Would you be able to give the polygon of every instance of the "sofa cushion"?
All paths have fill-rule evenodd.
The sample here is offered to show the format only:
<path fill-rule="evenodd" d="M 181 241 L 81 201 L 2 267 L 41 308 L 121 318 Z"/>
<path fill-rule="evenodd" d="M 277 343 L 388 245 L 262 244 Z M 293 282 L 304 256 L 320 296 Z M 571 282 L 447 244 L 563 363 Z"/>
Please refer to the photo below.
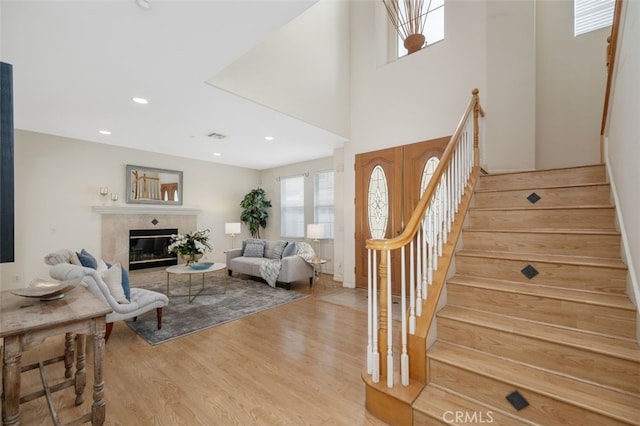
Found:
<path fill-rule="evenodd" d="M 282 258 L 282 254 L 287 244 L 287 241 L 277 240 L 272 241 L 270 240 L 265 241 L 264 257 L 270 259 L 275 259 L 277 260 Z"/>
<path fill-rule="evenodd" d="M 260 239 L 248 238 L 250 239 L 243 240 L 242 245 L 241 256 L 244 256 L 245 248 L 246 250 L 246 245 L 252 243 L 265 245 L 265 240 Z"/>
<path fill-rule="evenodd" d="M 243 252 L 243 257 L 255 257 L 262 258 L 264 254 L 264 250 L 265 246 L 266 245 L 253 242 L 248 242 L 245 247 L 244 254 Z"/>
<path fill-rule="evenodd" d="M 97 269 L 98 265 L 96 258 L 88 252 L 83 248 L 80 253 L 76 253 L 80 262 L 82 266 L 87 267 L 94 269 Z"/>
<path fill-rule="evenodd" d="M 285 257 L 287 257 L 292 256 L 296 254 L 296 243 L 294 242 L 288 242 L 282 254 L 283 259 Z"/>
<path fill-rule="evenodd" d="M 102 279 L 107 285 L 109 289 L 110 293 L 118 303 L 122 304 L 126 304 L 130 303 L 125 296 L 122 285 L 122 265 L 118 262 L 110 267 L 105 271 L 101 272 Z"/>

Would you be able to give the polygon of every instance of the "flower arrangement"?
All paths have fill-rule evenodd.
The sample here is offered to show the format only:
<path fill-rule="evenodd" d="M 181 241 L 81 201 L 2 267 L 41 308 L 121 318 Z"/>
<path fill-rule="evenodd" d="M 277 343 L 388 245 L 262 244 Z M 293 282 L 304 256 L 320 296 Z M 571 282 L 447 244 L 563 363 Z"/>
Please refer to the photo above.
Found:
<path fill-rule="evenodd" d="M 168 252 L 184 255 L 202 254 L 207 251 L 212 249 L 212 245 L 209 239 L 209 229 L 199 230 L 184 234 L 173 234 L 170 238 L 170 244 L 168 247 Z"/>

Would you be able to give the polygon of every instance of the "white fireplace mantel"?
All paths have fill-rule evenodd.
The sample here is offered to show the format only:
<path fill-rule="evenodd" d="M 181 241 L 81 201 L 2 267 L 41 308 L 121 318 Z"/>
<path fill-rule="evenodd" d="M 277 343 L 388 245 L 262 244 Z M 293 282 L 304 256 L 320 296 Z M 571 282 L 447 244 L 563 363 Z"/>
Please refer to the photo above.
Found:
<path fill-rule="evenodd" d="M 132 206 L 114 205 L 116 206 L 93 206 L 93 210 L 102 215 L 124 215 L 122 214 L 131 215 L 197 215 L 202 212 L 200 209 L 181 207 L 153 206 L 144 205 Z"/>

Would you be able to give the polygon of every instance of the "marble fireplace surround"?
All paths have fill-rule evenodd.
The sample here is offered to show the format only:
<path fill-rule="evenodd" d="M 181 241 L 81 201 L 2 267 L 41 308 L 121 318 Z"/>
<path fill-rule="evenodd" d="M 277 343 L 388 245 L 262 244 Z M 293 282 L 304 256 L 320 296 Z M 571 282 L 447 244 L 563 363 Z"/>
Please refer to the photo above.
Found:
<path fill-rule="evenodd" d="M 93 206 L 94 210 L 101 215 L 101 255 L 103 259 L 112 262 L 120 262 L 124 268 L 129 269 L 129 229 L 154 229 L 177 228 L 179 233 L 186 233 L 197 229 L 197 216 L 201 211 L 196 209 L 177 207 L 172 208 L 162 207 L 100 206 Z"/>

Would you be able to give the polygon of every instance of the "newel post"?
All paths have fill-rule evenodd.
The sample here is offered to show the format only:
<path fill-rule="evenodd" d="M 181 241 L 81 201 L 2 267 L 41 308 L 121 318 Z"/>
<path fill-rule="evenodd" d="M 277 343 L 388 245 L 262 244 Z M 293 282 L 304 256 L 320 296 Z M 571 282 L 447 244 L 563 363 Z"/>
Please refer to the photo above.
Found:
<path fill-rule="evenodd" d="M 378 269 L 379 279 L 379 290 L 378 294 L 379 316 L 378 345 L 378 352 L 381 358 L 380 367 L 380 379 L 386 379 L 388 374 L 393 374 L 393 372 L 388 372 L 386 361 L 388 333 L 388 324 L 387 317 L 388 313 L 387 306 L 388 302 L 387 289 L 387 270 L 388 266 L 387 259 L 387 250 L 383 250 L 381 253 L 381 257 Z"/>
<path fill-rule="evenodd" d="M 472 95 L 474 99 L 473 114 L 473 139 L 474 161 L 474 167 L 479 167 L 479 123 L 478 119 L 480 112 L 480 108 L 479 97 L 478 95 L 479 91 L 476 87 L 472 91 Z"/>

